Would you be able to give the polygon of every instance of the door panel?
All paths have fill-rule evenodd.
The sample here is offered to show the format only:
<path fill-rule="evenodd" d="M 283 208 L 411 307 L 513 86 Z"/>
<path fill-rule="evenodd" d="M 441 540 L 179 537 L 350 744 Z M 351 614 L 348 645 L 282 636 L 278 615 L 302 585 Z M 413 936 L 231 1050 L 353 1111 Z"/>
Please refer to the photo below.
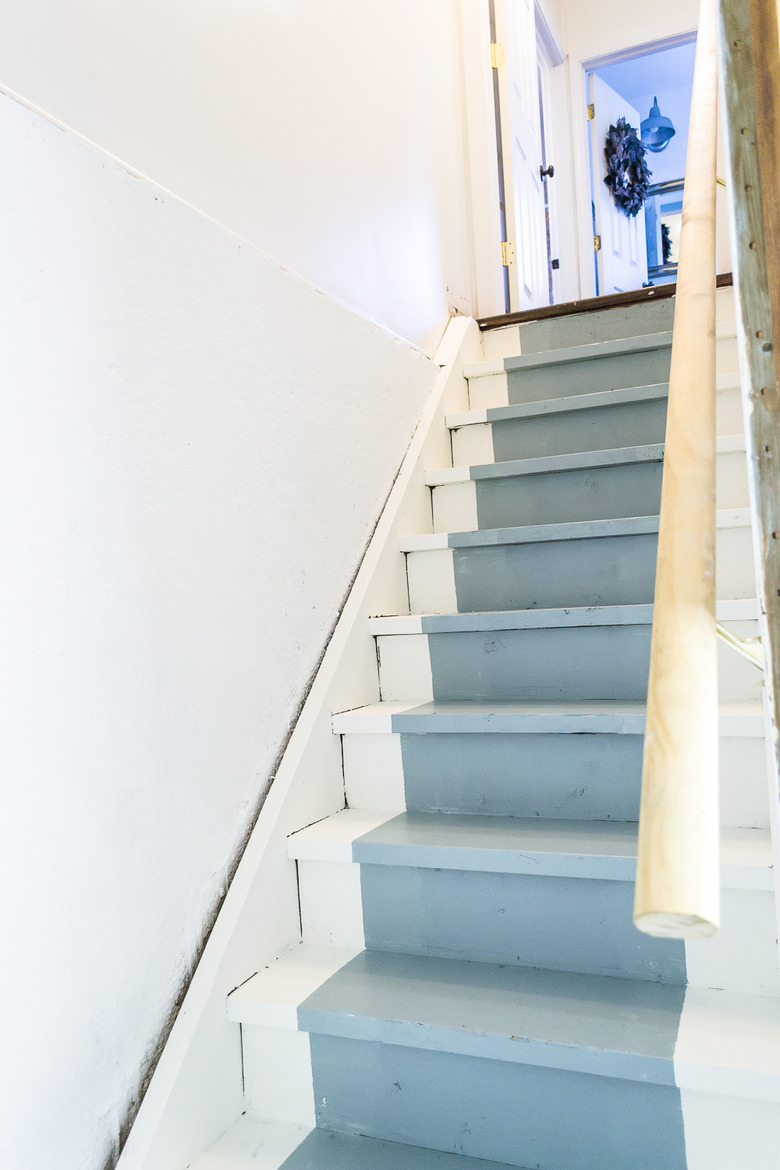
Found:
<path fill-rule="evenodd" d="M 499 71 L 499 89 L 503 114 L 502 119 L 506 176 L 507 219 L 508 235 L 516 250 L 515 264 L 510 268 L 513 310 L 522 310 L 549 303 L 546 233 L 543 181 L 539 172 L 543 158 L 537 68 L 537 46 L 534 0 L 496 0 L 497 37 L 505 44 L 506 64 Z"/>
<path fill-rule="evenodd" d="M 604 182 L 607 170 L 604 154 L 604 145 L 608 129 L 622 116 L 636 129 L 640 125 L 640 114 L 595 74 L 589 74 L 589 96 L 594 108 L 594 119 L 590 122 L 595 226 L 596 234 L 601 237 L 601 249 L 596 255 L 600 295 L 640 288 L 647 279 L 647 261 L 645 239 L 645 213 L 643 208 L 635 217 L 628 217 L 615 206 L 611 192 Z"/>

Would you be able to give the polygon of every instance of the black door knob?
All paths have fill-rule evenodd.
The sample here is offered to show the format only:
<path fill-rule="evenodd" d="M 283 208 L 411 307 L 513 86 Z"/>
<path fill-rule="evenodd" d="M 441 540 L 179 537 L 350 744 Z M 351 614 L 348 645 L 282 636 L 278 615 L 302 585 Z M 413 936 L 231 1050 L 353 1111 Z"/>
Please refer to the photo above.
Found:
<path fill-rule="evenodd" d="M 540 173 L 540 178 L 544 179 L 546 177 L 552 178 L 554 175 L 554 166 L 550 165 L 545 169 L 540 165 L 539 169 Z"/>

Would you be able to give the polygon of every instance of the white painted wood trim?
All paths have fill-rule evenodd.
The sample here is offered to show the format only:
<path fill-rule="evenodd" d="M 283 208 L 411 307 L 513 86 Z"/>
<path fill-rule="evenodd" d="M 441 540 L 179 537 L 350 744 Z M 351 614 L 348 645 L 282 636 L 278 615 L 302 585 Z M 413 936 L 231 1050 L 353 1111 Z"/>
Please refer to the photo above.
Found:
<path fill-rule="evenodd" d="M 463 376 L 467 379 L 473 379 L 501 374 L 505 372 L 504 359 L 492 359 L 483 361 L 468 363 L 464 364 L 463 369 Z"/>
<path fill-rule="evenodd" d="M 297 1030 L 297 1009 L 304 1001 L 360 952 L 349 948 L 314 947 L 299 944 L 286 952 L 276 961 L 250 978 L 227 997 L 227 1013 L 230 1020 L 250 1025 Z"/>
<path fill-rule="evenodd" d="M 401 552 L 408 553 L 419 551 L 426 551 L 447 550 L 449 546 L 446 533 L 432 533 L 419 535 L 406 535 L 401 538 L 399 546 Z"/>
<path fill-rule="evenodd" d="M 487 423 L 487 409 L 482 409 L 450 414 L 445 417 L 445 423 L 449 429 L 455 429 L 464 426 Z"/>
<path fill-rule="evenodd" d="M 298 860 L 352 862 L 352 843 L 358 838 L 392 819 L 397 813 L 389 811 L 345 809 L 341 812 L 300 830 L 288 838 L 288 857 Z"/>
<path fill-rule="evenodd" d="M 425 467 L 446 464 L 451 441 L 443 420 L 446 412 L 466 410 L 469 401 L 461 364 L 479 359 L 481 348 L 478 326 L 469 318 L 453 317 L 436 354 L 432 390 L 277 773 L 221 909 L 119 1161 L 117 1170 L 171 1170 L 171 1164 L 185 1166 L 223 1132 L 243 1110 L 240 1067 L 234 1067 L 239 1039 L 225 1017 L 225 997 L 254 970 L 260 969 L 300 937 L 294 862 L 287 859 L 283 842 L 291 832 L 344 806 L 340 751 L 331 729 L 331 713 L 378 699 L 378 681 L 373 641 L 366 620 L 376 612 L 403 613 L 407 607 L 405 569 L 399 550 L 401 532 L 430 530 L 430 499 L 422 478 Z"/>

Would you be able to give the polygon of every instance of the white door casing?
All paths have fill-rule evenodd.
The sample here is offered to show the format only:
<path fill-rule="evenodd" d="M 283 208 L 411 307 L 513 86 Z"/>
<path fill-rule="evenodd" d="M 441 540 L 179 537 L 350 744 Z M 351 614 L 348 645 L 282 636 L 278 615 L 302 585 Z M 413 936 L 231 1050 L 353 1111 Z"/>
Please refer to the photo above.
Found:
<path fill-rule="evenodd" d="M 594 108 L 594 118 L 589 122 L 592 166 L 595 233 L 601 240 L 601 248 L 596 254 L 599 294 L 604 295 L 639 288 L 647 281 L 647 264 L 644 208 L 634 217 L 629 217 L 615 205 L 611 191 L 604 182 L 607 171 L 604 155 L 604 145 L 608 129 L 622 116 L 638 130 L 640 114 L 594 73 L 589 73 L 589 99 Z"/>
<path fill-rule="evenodd" d="M 540 174 L 542 151 L 537 64 L 537 43 L 534 0 L 496 0 L 496 31 L 498 40 L 505 46 L 505 64 L 498 69 L 501 111 L 508 239 L 515 245 L 515 259 L 510 268 L 510 282 L 513 312 L 549 304 L 546 234 L 543 181 Z"/>

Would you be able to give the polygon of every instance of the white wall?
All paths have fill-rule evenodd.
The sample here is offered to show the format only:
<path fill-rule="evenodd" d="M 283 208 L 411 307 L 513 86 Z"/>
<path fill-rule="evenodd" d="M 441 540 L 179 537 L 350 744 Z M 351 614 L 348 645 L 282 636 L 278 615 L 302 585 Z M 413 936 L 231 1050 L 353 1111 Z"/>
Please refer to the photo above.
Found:
<path fill-rule="evenodd" d="M 465 217 L 465 186 L 456 7 L 452 0 L 327 0 L 203 0 L 195 6 L 187 0 L 136 0 L 132 3 L 86 0 L 6 0 L 0 19 L 0 84 L 260 247 L 340 300 L 432 351 L 444 328 L 450 304 L 469 312 L 471 292 Z"/>
<path fill-rule="evenodd" d="M 435 374 L 433 362 L 325 296 L 213 222 L 7 98 L 0 100 L 2 290 L 3 358 L 0 543 L 3 563 L 2 649 L 3 919 L 2 998 L 7 1010 L 0 1081 L 0 1165 L 12 1170 L 97 1170 L 109 1158 L 121 1118 L 191 960 L 224 878 L 372 528 Z"/>

